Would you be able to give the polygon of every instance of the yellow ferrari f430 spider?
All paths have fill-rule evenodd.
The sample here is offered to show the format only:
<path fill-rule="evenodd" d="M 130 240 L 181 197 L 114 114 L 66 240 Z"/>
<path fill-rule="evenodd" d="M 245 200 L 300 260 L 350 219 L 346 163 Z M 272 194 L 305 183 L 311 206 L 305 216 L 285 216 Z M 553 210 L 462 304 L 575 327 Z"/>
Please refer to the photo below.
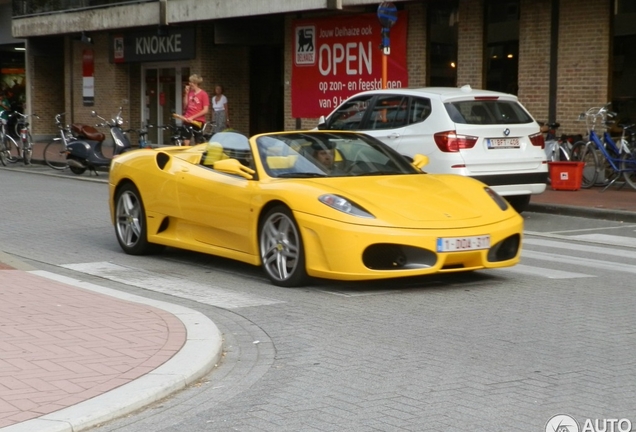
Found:
<path fill-rule="evenodd" d="M 312 277 L 342 280 L 369 280 L 512 266 L 519 261 L 523 224 L 522 218 L 506 201 L 485 184 L 464 176 L 428 174 L 422 171 L 427 161 L 426 156 L 418 155 L 411 162 L 376 139 L 362 133 L 333 131 L 297 131 L 263 134 L 248 138 L 236 132 L 219 132 L 206 143 L 190 147 L 170 147 L 132 151 L 117 157 L 112 162 L 109 179 L 109 202 L 117 240 L 127 254 L 145 254 L 163 246 L 167 246 L 220 256 L 262 267 L 270 280 L 279 286 L 300 286 Z"/>

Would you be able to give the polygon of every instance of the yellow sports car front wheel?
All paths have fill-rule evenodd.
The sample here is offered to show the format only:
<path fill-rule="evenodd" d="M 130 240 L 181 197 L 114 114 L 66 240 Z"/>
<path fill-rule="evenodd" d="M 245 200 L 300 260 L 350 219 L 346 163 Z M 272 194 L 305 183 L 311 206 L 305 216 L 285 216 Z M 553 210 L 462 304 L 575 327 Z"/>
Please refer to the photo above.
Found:
<path fill-rule="evenodd" d="M 279 286 L 290 287 L 302 285 L 307 279 L 304 250 L 303 244 L 298 227 L 290 210 L 283 206 L 276 206 L 266 213 L 262 221 L 259 231 L 259 246 L 262 265 L 268 278 L 275 284 Z"/>

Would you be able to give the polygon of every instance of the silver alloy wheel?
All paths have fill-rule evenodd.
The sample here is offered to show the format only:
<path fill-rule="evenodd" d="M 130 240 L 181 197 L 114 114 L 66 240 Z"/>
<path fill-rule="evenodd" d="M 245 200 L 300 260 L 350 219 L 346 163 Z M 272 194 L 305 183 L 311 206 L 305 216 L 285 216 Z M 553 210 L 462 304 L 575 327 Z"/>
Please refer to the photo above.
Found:
<path fill-rule="evenodd" d="M 117 201 L 116 212 L 116 229 L 117 235 L 122 244 L 129 248 L 133 247 L 140 241 L 142 229 L 141 208 L 141 204 L 137 196 L 132 192 L 127 190 L 122 193 Z"/>
<path fill-rule="evenodd" d="M 294 222 L 286 214 L 279 212 L 275 212 L 270 215 L 264 223 L 261 232 L 260 247 L 261 257 L 265 270 L 273 279 L 283 282 L 289 279 L 295 275 L 300 262 L 300 241 L 299 234 Z"/>

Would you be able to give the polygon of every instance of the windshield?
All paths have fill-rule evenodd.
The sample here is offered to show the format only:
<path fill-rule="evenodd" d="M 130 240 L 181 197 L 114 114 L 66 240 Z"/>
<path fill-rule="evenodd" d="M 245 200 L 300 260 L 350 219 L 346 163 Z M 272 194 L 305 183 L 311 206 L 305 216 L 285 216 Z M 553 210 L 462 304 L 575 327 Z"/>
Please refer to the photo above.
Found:
<path fill-rule="evenodd" d="M 374 138 L 363 134 L 341 132 L 309 131 L 289 133 L 271 134 L 258 137 L 256 141 L 259 153 L 265 170 L 270 177 L 281 178 L 343 177 L 378 175 L 422 174 L 417 170 L 401 155 Z"/>

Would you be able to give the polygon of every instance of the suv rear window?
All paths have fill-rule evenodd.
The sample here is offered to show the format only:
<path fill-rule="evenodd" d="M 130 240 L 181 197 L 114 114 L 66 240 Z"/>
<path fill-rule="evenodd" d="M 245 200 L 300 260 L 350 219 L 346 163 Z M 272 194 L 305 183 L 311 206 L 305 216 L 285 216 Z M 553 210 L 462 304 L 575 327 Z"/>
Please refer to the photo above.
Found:
<path fill-rule="evenodd" d="M 444 105 L 452 121 L 456 123 L 480 125 L 503 124 L 521 124 L 534 122 L 528 114 L 517 102 L 502 100 L 467 100 L 465 101 L 447 102 Z"/>

